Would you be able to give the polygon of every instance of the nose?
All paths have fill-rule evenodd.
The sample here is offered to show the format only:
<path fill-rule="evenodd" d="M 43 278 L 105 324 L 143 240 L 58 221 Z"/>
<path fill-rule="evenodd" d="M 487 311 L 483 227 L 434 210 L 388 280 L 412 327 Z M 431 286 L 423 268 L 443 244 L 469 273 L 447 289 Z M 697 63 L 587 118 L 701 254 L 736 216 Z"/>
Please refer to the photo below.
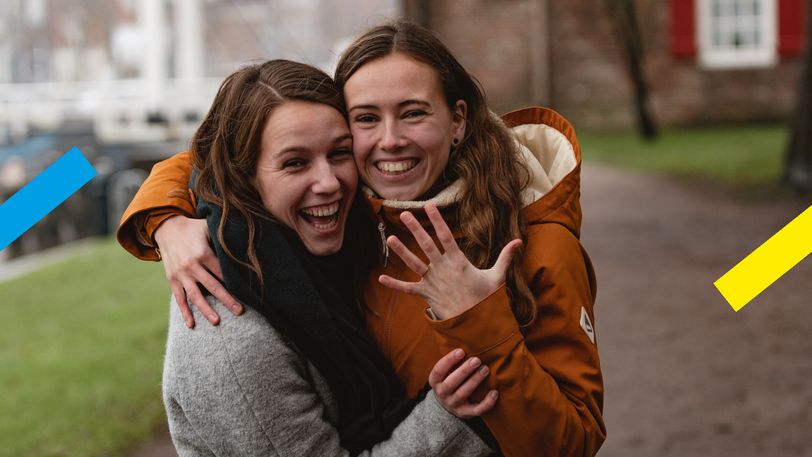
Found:
<path fill-rule="evenodd" d="M 326 161 L 325 161 L 318 164 L 314 171 L 314 179 L 312 187 L 313 192 L 319 194 L 331 194 L 336 192 L 340 189 L 341 185 L 333 167 Z"/>
<path fill-rule="evenodd" d="M 379 141 L 379 148 L 388 152 L 395 152 L 403 146 L 403 139 L 397 122 L 389 121 L 384 124 L 383 128 L 382 135 Z"/>

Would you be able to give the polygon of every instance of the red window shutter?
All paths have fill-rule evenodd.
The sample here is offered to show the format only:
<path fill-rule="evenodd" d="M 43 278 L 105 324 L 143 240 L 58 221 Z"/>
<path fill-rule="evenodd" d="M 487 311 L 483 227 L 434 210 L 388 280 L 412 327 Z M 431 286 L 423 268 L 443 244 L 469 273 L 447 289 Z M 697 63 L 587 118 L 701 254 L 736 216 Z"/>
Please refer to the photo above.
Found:
<path fill-rule="evenodd" d="M 803 52 L 804 44 L 804 33 L 806 17 L 806 0 L 778 0 L 778 49 L 780 54 L 784 56 L 798 55 Z"/>
<path fill-rule="evenodd" d="M 695 56 L 696 52 L 695 23 L 694 4 L 695 0 L 671 0 L 671 48 L 672 52 L 676 57 L 683 58 L 691 58 Z"/>

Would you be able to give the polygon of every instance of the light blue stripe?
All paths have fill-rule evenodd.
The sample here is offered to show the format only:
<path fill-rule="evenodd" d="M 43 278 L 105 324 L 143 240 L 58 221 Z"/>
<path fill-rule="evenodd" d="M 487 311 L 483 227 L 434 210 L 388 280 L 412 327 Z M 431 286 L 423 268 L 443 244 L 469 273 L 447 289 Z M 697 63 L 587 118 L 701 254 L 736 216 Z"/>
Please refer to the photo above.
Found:
<path fill-rule="evenodd" d="M 0 250 L 5 248 L 35 224 L 96 176 L 96 171 L 86 159 L 78 148 L 74 147 L 0 206 Z"/>

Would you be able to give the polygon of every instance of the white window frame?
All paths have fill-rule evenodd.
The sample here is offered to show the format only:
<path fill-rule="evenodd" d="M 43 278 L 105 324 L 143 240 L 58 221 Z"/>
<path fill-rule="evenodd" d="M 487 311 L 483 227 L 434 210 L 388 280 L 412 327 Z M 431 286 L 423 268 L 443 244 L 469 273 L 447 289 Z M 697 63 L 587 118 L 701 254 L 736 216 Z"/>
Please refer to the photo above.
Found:
<path fill-rule="evenodd" d="M 760 14 L 755 25 L 761 33 L 761 39 L 758 47 L 740 49 L 714 46 L 712 39 L 713 30 L 715 26 L 733 26 L 730 21 L 735 21 L 735 16 L 729 16 L 727 25 L 715 23 L 712 14 L 713 0 L 696 0 L 696 16 L 699 62 L 702 67 L 710 69 L 761 68 L 774 66 L 777 62 L 777 27 L 776 6 L 777 0 L 754 0 L 759 2 Z M 733 2 L 737 0 L 718 0 L 724 2 Z"/>

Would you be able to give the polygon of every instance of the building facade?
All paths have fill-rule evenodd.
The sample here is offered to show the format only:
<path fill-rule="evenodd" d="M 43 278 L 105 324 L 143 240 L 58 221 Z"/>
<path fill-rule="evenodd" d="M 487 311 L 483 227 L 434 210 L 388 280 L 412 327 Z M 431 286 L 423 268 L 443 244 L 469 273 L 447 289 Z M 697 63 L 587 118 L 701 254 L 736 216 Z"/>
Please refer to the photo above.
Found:
<path fill-rule="evenodd" d="M 559 111 L 581 128 L 616 128 L 634 126 L 633 89 L 616 23 L 612 20 L 606 0 L 446 0 L 442 2 L 404 0 L 404 12 L 410 17 L 436 31 L 469 70 L 484 84 L 493 108 L 501 112 L 530 104 L 547 105 Z M 806 0 L 634 0 L 643 46 L 643 72 L 650 91 L 649 105 L 657 121 L 669 125 L 761 121 L 787 118 L 794 106 L 803 55 Z"/>

